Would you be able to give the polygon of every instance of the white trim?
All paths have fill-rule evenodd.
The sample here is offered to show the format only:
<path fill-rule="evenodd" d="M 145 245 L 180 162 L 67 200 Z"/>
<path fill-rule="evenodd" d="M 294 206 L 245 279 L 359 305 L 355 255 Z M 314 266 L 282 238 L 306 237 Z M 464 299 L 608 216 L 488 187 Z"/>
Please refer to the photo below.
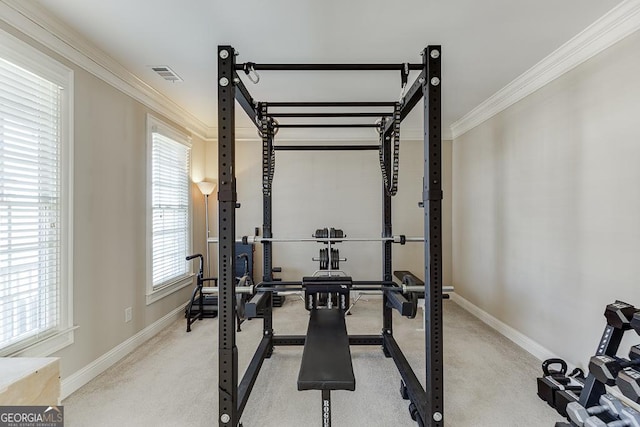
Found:
<path fill-rule="evenodd" d="M 548 56 L 451 125 L 451 134 L 453 139 L 457 138 L 539 89 L 631 34 L 640 29 L 640 0 L 625 0 L 580 33 L 574 37 Z"/>
<path fill-rule="evenodd" d="M 0 29 L 0 54 L 10 56 L 10 62 L 32 73 L 61 86 L 65 86 L 69 84 L 69 73 L 73 73 L 71 69 L 25 42 L 19 39 L 2 29 Z"/>
<path fill-rule="evenodd" d="M 63 57 L 153 110 L 204 139 L 210 139 L 212 128 L 166 96 L 157 91 L 133 74 L 112 58 L 87 41 L 79 34 L 52 16 L 43 8 L 35 2 L 16 0 L 1 0 L 0 5 L 0 19 Z"/>
<path fill-rule="evenodd" d="M 61 381 L 61 399 L 64 399 L 122 359 L 128 354 L 135 349 L 180 318 L 184 310 L 184 305 L 181 305 L 160 319 L 112 349 L 100 357 Z"/>
<path fill-rule="evenodd" d="M 152 144 L 151 137 L 151 132 L 159 133 L 177 142 L 181 143 L 191 149 L 192 145 L 190 138 L 186 134 L 164 122 L 150 113 L 147 113 L 146 124 L 147 122 L 147 140 L 148 144 Z"/>
<path fill-rule="evenodd" d="M 69 70 L 64 102 L 63 117 L 67 117 L 62 127 L 63 144 L 62 148 L 63 184 L 66 184 L 66 193 L 63 191 L 63 218 L 65 222 L 65 232 L 63 246 L 67 250 L 62 253 L 62 261 L 66 267 L 62 280 L 66 287 L 66 298 L 63 298 L 61 309 L 65 311 L 63 315 L 66 320 L 66 326 L 71 327 L 69 334 L 69 345 L 74 343 L 73 330 L 79 326 L 74 326 L 74 279 L 74 179 L 75 140 L 74 135 L 74 121 L 75 115 L 74 96 L 75 92 L 74 85 L 74 70 Z"/>
<path fill-rule="evenodd" d="M 47 357 L 64 348 L 74 343 L 74 331 L 80 327 L 74 326 L 61 331 L 42 339 L 32 344 L 13 353 L 6 355 L 9 357 Z"/>
<path fill-rule="evenodd" d="M 188 276 L 180 279 L 172 283 L 150 290 L 150 292 L 147 288 L 146 301 L 146 305 L 149 305 L 173 293 L 190 285 L 193 285 L 193 277 L 196 275 L 192 273 Z"/>
<path fill-rule="evenodd" d="M 34 337 L 25 341 L 33 343 L 25 345 L 19 342 L 2 350 L 0 354 L 6 354 L 8 349 L 12 356 L 45 357 L 74 343 L 74 331 L 78 327 L 73 325 L 73 250 L 74 152 L 74 71 L 70 68 L 0 28 L 0 56 L 14 64 L 59 86 L 62 94 L 60 140 L 60 180 L 62 188 L 60 202 L 62 227 L 60 261 L 62 267 L 59 286 L 62 297 L 59 304 L 59 329 L 51 335 L 44 338 Z M 20 349 L 11 353 L 13 347 Z"/>
<path fill-rule="evenodd" d="M 152 161 L 153 133 L 158 133 L 186 146 L 190 151 L 192 147 L 191 139 L 181 131 L 154 116 L 153 114 L 147 112 L 146 121 L 146 150 L 147 154 L 146 165 L 146 257 L 146 282 L 145 286 L 146 302 L 147 306 L 193 283 L 193 274 L 191 263 L 189 265 L 189 276 L 179 278 L 174 282 L 165 284 L 154 288 L 152 279 L 153 275 L 152 266 L 153 262 L 152 258 L 153 254 L 152 241 L 153 236 L 152 209 Z M 189 198 L 188 214 L 190 231 L 188 244 L 190 253 L 192 252 L 193 244 L 193 211 L 192 198 Z M 192 173 L 192 167 L 191 152 L 189 152 L 189 177 Z"/>
<path fill-rule="evenodd" d="M 537 358 L 542 361 L 551 358 L 557 357 L 555 354 L 538 343 L 484 311 L 456 293 L 450 293 L 451 300 L 492 328 Z"/>

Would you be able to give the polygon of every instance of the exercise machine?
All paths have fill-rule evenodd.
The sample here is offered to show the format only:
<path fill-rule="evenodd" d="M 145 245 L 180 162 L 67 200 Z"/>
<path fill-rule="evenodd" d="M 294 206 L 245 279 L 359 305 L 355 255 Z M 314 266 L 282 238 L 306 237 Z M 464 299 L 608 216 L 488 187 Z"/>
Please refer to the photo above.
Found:
<path fill-rule="evenodd" d="M 205 278 L 203 268 L 203 258 L 202 254 L 196 254 L 185 257 L 187 261 L 198 258 L 199 262 L 198 272 L 196 276 L 196 285 L 193 291 L 190 299 L 185 308 L 185 316 L 187 320 L 187 325 L 186 332 L 191 332 L 191 325 L 197 320 L 201 320 L 206 317 L 211 318 L 217 317 L 218 313 L 218 299 L 213 290 L 217 288 L 217 278 Z M 205 282 L 213 282 L 213 286 L 205 286 Z"/>
<path fill-rule="evenodd" d="M 200 253 L 186 257 L 187 261 L 198 258 L 199 262 L 198 272 L 196 276 L 196 283 L 190 299 L 185 308 L 185 317 L 187 320 L 187 327 L 186 332 L 190 332 L 192 324 L 197 320 L 201 320 L 204 318 L 215 318 L 218 314 L 218 295 L 217 278 L 213 277 L 209 278 L 204 278 L 203 265 L 203 257 Z M 253 286 L 253 254 L 254 248 L 253 244 L 236 243 L 236 253 L 237 259 L 243 262 L 236 264 L 236 280 L 237 286 L 242 287 Z M 245 319 L 244 308 L 249 296 L 245 293 L 238 293 L 236 296 L 236 302 L 237 332 L 241 331 L 241 324 Z M 212 282 L 214 286 L 204 286 L 208 282 Z"/>
<path fill-rule="evenodd" d="M 218 201 L 219 223 L 218 243 L 219 271 L 219 405 L 218 424 L 225 427 L 238 425 L 264 360 L 272 356 L 274 347 L 282 345 L 304 345 L 302 367 L 298 382 L 298 388 L 320 388 L 323 396 L 323 427 L 331 424 L 329 392 L 333 389 L 350 389 L 356 385 L 351 377 L 349 345 L 381 346 L 384 354 L 395 362 L 402 380 L 403 395 L 410 401 L 411 414 L 420 426 L 444 426 L 442 309 L 443 291 L 442 281 L 441 86 L 441 47 L 434 45 L 423 49 L 421 64 L 274 64 L 238 63 L 236 50 L 230 45 L 218 46 Z M 324 284 L 308 278 L 296 282 L 273 281 L 272 243 L 277 241 L 272 228 L 272 185 L 275 168 L 275 153 L 279 150 L 375 150 L 379 152 L 382 181 L 382 231 L 380 240 L 382 256 L 381 280 L 362 282 L 342 277 L 323 278 Z M 424 102 L 424 170 L 421 206 L 424 211 L 424 235 L 419 239 L 424 246 L 424 285 L 420 287 L 428 319 L 425 335 L 425 371 L 424 388 L 403 354 L 393 335 L 392 309 L 403 306 L 403 292 L 409 285 L 399 286 L 393 280 L 392 245 L 409 241 L 392 235 L 391 198 L 397 192 L 401 122 L 422 98 Z M 252 240 L 263 245 L 263 276 L 246 308 L 248 312 L 263 319 L 263 335 L 242 378 L 238 379 L 238 350 L 236 344 L 235 268 L 236 216 L 235 118 L 236 102 L 256 125 L 262 140 L 263 235 Z M 254 100 L 238 74 L 243 71 L 256 83 L 258 71 L 383 71 L 396 70 L 400 73 L 402 92 L 400 100 L 377 102 L 267 102 Z M 307 336 L 280 336 L 274 333 L 272 313 L 274 295 L 283 289 L 303 289 L 308 298 L 318 292 L 338 294 L 338 304 L 327 298 L 327 307 L 312 306 Z M 335 145 L 275 146 L 274 137 L 277 130 L 286 127 L 370 127 L 377 131 L 379 143 L 374 145 Z M 379 334 L 348 336 L 344 323 L 343 288 L 383 291 L 382 318 L 383 327 Z M 322 123 L 294 124 L 279 123 L 275 117 L 371 117 L 371 112 L 309 112 L 308 107 L 322 108 L 347 107 L 357 108 L 374 107 L 388 108 L 386 112 L 376 113 L 380 120 L 372 124 L 345 123 L 335 124 Z M 308 358 L 318 354 L 324 335 L 331 330 L 330 349 L 336 348 L 341 360 L 325 370 L 331 381 L 322 386 L 321 372 L 308 363 Z M 296 108 L 305 112 L 274 113 L 274 106 L 279 109 Z M 418 71 L 418 77 L 409 86 L 408 79 L 410 70 Z"/>

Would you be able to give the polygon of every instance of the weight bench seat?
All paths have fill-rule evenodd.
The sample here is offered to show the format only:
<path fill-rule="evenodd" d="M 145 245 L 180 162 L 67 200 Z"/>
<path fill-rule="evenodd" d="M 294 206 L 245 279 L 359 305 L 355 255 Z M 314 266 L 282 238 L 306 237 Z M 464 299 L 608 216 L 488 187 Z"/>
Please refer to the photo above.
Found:
<path fill-rule="evenodd" d="M 424 282 L 412 273 L 409 271 L 394 271 L 394 276 L 399 279 L 401 283 L 409 285 L 424 286 Z"/>
<path fill-rule="evenodd" d="M 336 309 L 317 309 L 311 311 L 298 380 L 298 390 L 355 390 L 355 381 L 344 314 L 344 310 Z"/>

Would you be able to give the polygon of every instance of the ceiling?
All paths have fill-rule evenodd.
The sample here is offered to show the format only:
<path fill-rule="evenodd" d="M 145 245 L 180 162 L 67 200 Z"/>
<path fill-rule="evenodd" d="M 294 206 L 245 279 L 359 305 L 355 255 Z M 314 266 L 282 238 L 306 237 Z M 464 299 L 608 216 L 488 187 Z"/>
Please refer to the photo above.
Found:
<path fill-rule="evenodd" d="M 618 4 L 621 0 L 459 0 L 455 1 L 409 0 L 394 2 L 375 0 L 227 0 L 135 0 L 36 0 L 40 5 L 152 87 L 170 98 L 209 127 L 217 127 L 216 106 L 217 44 L 231 44 L 239 53 L 238 62 L 273 63 L 421 63 L 419 53 L 429 44 L 442 44 L 443 124 L 445 129 L 493 94 L 548 55 Z M 264 72 L 258 85 L 243 79 L 255 100 L 274 101 L 395 101 L 401 92 L 399 72 Z M 165 81 L 150 69 L 157 65 L 168 65 L 185 81 L 176 83 Z M 421 128 L 421 114 L 415 109 L 403 126 Z M 238 114 L 238 127 L 251 127 L 248 120 Z"/>

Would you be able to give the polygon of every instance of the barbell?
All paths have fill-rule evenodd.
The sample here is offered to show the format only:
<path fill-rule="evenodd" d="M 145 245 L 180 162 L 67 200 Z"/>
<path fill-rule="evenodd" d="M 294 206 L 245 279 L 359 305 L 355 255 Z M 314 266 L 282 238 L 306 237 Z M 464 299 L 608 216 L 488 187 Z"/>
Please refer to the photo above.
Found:
<path fill-rule="evenodd" d="M 403 284 L 399 286 L 353 286 L 349 289 L 352 291 L 388 291 L 405 293 L 414 292 L 425 292 L 425 286 L 412 286 Z M 256 292 L 281 292 L 300 291 L 304 290 L 304 286 L 289 287 L 285 288 L 281 287 L 269 287 L 249 285 L 247 286 L 236 286 L 234 290 L 237 293 L 253 294 Z M 203 287 L 201 291 L 205 294 L 218 294 L 220 291 L 220 287 Z M 445 293 L 454 291 L 454 286 L 443 286 L 441 291 Z"/>
<path fill-rule="evenodd" d="M 317 238 L 313 237 L 307 238 L 280 238 L 256 236 L 244 236 L 234 241 L 238 243 L 248 244 L 268 242 L 322 242 L 320 243 L 330 242 L 388 242 L 404 244 L 407 242 L 423 242 L 426 240 L 422 237 L 407 237 L 403 235 L 396 235 L 388 237 L 325 237 Z M 214 237 L 216 238 L 208 238 L 206 243 L 219 243 L 220 238 Z"/>

